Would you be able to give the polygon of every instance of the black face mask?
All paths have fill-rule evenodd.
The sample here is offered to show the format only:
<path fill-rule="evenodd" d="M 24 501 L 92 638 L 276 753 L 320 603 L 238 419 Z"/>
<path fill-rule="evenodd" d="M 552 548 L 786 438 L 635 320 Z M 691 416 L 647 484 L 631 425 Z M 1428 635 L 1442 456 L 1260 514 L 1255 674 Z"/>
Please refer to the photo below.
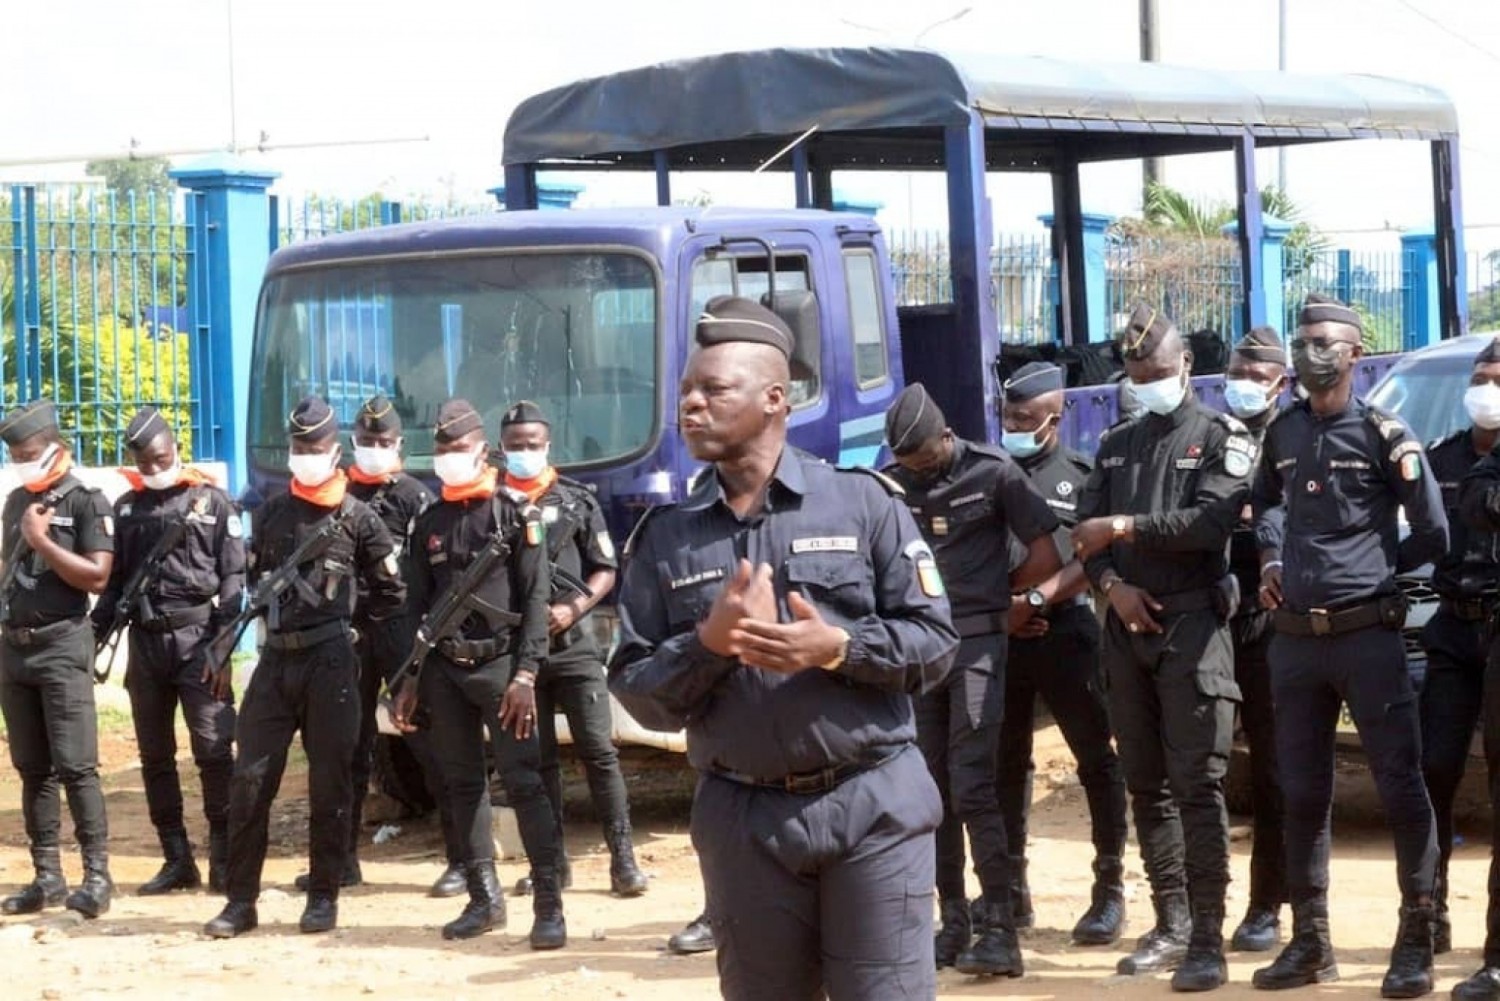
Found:
<path fill-rule="evenodd" d="M 1292 362 L 1300 384 L 1311 392 L 1327 391 L 1338 384 L 1347 367 L 1343 364 L 1344 354 L 1337 346 L 1319 347 L 1303 342 L 1294 342 L 1292 346 Z"/>

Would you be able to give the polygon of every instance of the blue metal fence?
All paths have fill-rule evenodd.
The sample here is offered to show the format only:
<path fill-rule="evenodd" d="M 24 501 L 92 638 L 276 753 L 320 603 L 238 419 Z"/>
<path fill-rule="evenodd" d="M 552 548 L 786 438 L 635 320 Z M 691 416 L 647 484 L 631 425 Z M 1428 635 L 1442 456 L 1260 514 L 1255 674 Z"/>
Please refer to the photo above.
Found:
<path fill-rule="evenodd" d="M 1311 251 L 1298 259 L 1289 253 L 1286 263 L 1285 286 L 1285 316 L 1281 318 L 1283 330 L 1294 330 L 1300 305 L 1309 293 L 1328 295 L 1350 305 L 1360 313 L 1364 322 L 1366 349 L 1377 352 L 1401 351 L 1403 343 L 1403 304 L 1411 286 L 1416 254 L 1412 251 L 1356 252 L 1345 249 Z"/>
<path fill-rule="evenodd" d="M 352 201 L 315 196 L 300 198 L 272 195 L 270 245 L 273 250 L 280 246 L 343 232 L 401 223 L 486 214 L 501 211 L 498 203 L 475 204 L 457 203 L 435 205 L 424 203 L 408 204 L 380 199 L 377 195 Z"/>
<path fill-rule="evenodd" d="M 1111 333 L 1124 327 L 1134 302 L 1146 301 L 1170 316 L 1183 331 L 1212 330 L 1230 339 L 1237 330 L 1242 293 L 1241 261 L 1237 244 L 1233 240 L 1138 237 L 1109 240 L 1106 245 L 1105 264 L 1106 299 Z"/>

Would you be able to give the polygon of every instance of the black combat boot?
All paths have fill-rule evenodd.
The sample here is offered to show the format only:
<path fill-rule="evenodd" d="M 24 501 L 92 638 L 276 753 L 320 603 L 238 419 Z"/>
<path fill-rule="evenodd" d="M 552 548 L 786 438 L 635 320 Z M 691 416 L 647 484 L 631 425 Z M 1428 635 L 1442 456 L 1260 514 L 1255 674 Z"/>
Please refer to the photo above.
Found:
<path fill-rule="evenodd" d="M 1013 927 L 1018 930 L 1032 928 L 1035 923 L 1035 916 L 1028 878 L 1028 860 L 1023 856 L 1009 856 L 1011 910 L 1013 918 Z"/>
<path fill-rule="evenodd" d="M 1191 920 L 1186 893 L 1182 890 L 1152 895 L 1157 920 L 1154 928 L 1139 939 L 1133 952 L 1117 963 L 1117 973 L 1129 976 L 1158 973 L 1173 970 L 1182 963 L 1187 954 L 1191 930 Z"/>
<path fill-rule="evenodd" d="M 611 857 L 610 871 L 611 891 L 614 895 L 622 897 L 635 897 L 644 894 L 647 889 L 647 878 L 637 865 L 634 855 L 631 835 L 632 831 L 629 821 L 615 821 L 608 825 L 605 832 L 605 838 Z"/>
<path fill-rule="evenodd" d="M 60 849 L 56 846 L 30 848 L 35 872 L 34 880 L 16 894 L 7 897 L 0 901 L 0 913 L 7 915 L 20 915 L 36 913 L 48 907 L 55 907 L 63 904 L 69 892 L 60 864 Z"/>
<path fill-rule="evenodd" d="M 716 947 L 716 942 L 711 924 L 705 912 L 689 923 L 680 931 L 668 939 L 668 950 L 675 954 L 686 955 L 714 951 Z"/>
<path fill-rule="evenodd" d="M 1440 865 L 1435 883 L 1434 902 L 1435 913 L 1433 931 L 1433 950 L 1435 956 L 1452 951 L 1451 921 L 1448 908 L 1448 875 L 1446 863 Z"/>
<path fill-rule="evenodd" d="M 1094 863 L 1095 880 L 1093 885 L 1091 905 L 1078 921 L 1072 932 L 1072 942 L 1081 945 L 1111 945 L 1120 937 L 1125 918 L 1123 882 L 1123 863 L 1119 857 L 1099 856 Z"/>
<path fill-rule="evenodd" d="M 1339 980 L 1339 973 L 1329 931 L 1329 916 L 1326 895 L 1293 905 L 1293 937 L 1271 965 L 1255 971 L 1251 981 L 1257 989 L 1282 990 Z"/>
<path fill-rule="evenodd" d="M 363 884 L 362 871 L 358 858 L 352 853 L 346 853 L 339 883 L 340 888 L 350 888 L 359 886 Z M 295 877 L 294 885 L 297 890 L 304 893 L 310 891 L 310 873 L 302 873 Z"/>
<path fill-rule="evenodd" d="M 1223 952 L 1222 928 L 1225 914 L 1221 893 L 1215 900 L 1192 907 L 1192 930 L 1186 956 L 1171 978 L 1171 989 L 1178 992 L 1202 992 L 1216 989 L 1227 983 L 1227 966 Z"/>
<path fill-rule="evenodd" d="M 1264 952 L 1273 949 L 1280 937 L 1279 908 L 1270 907 L 1251 901 L 1244 918 L 1234 931 L 1231 942 L 1231 947 L 1234 951 L 1253 952 Z"/>
<path fill-rule="evenodd" d="M 995 901 L 985 899 L 981 907 L 982 921 L 975 930 L 977 936 L 970 947 L 960 952 L 953 964 L 959 972 L 973 976 L 996 976 L 1019 977 L 1023 975 L 1023 961 L 1014 926 L 1013 909 L 1009 900 Z"/>
<path fill-rule="evenodd" d="M 444 871 L 433 884 L 429 891 L 429 896 L 436 898 L 447 898 L 459 895 L 467 889 L 467 874 L 465 866 L 461 863 L 449 860 Z"/>
<path fill-rule="evenodd" d="M 336 900 L 328 895 L 316 894 L 308 897 L 303 913 L 299 920 L 299 930 L 305 934 L 323 933 L 332 930 L 337 926 L 338 909 Z"/>
<path fill-rule="evenodd" d="M 255 929 L 259 923 L 255 903 L 229 901 L 218 916 L 208 922 L 202 932 L 210 938 L 232 938 Z"/>
<path fill-rule="evenodd" d="M 555 868 L 537 867 L 532 869 L 533 881 L 533 923 L 529 936 L 529 942 L 532 950 L 549 950 L 563 948 L 567 942 L 567 932 L 563 911 L 560 876 Z"/>
<path fill-rule="evenodd" d="M 470 862 L 466 868 L 466 880 L 469 893 L 469 901 L 458 918 L 442 927 L 442 938 L 449 940 L 474 938 L 494 928 L 504 928 L 507 922 L 506 906 L 503 893 L 499 885 L 494 860 Z"/>
<path fill-rule="evenodd" d="M 1433 964 L 1433 927 L 1435 916 L 1434 906 L 1428 905 L 1402 906 L 1397 937 L 1391 951 L 1390 965 L 1381 985 L 1381 996 L 1385 998 L 1414 998 L 1424 996 L 1433 990 L 1432 968 Z"/>
<path fill-rule="evenodd" d="M 208 886 L 212 893 L 225 893 L 227 888 L 228 842 L 227 822 L 219 824 L 211 824 L 209 835 L 209 869 Z"/>
<path fill-rule="evenodd" d="M 109 911 L 114 887 L 108 868 L 108 853 L 103 847 L 83 848 L 83 861 L 84 877 L 79 887 L 66 898 L 65 907 L 90 919 L 96 918 Z"/>
<path fill-rule="evenodd" d="M 1485 965 L 1467 979 L 1456 984 L 1452 990 L 1452 998 L 1456 1001 L 1500 1001 L 1500 966 Z"/>
<path fill-rule="evenodd" d="M 139 887 L 137 894 L 144 896 L 161 895 L 180 889 L 196 889 L 201 885 L 202 879 L 193 855 L 187 832 L 182 829 L 160 832 L 159 837 L 165 863 L 154 877 Z"/>
<path fill-rule="evenodd" d="M 972 935 L 972 928 L 969 904 L 965 899 L 953 900 L 941 900 L 940 905 L 940 926 L 934 937 L 935 964 L 937 968 L 953 966 L 960 954 L 969 948 Z"/>

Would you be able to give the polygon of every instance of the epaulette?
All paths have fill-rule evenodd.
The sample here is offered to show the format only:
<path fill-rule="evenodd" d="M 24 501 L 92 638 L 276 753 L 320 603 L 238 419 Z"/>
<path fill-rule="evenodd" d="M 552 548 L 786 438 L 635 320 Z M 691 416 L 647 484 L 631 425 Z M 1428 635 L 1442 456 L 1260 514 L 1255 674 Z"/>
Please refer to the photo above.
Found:
<path fill-rule="evenodd" d="M 1360 401 L 1363 405 L 1365 418 L 1384 440 L 1389 441 L 1407 432 L 1406 424 L 1393 414 L 1366 402 Z"/>
<path fill-rule="evenodd" d="M 564 485 L 586 492 L 592 495 L 597 493 L 597 485 L 584 482 L 559 473 L 557 478 L 557 482 Z"/>
<path fill-rule="evenodd" d="M 888 475 L 878 470 L 863 466 L 835 466 L 839 471 L 860 473 L 874 478 L 893 497 L 905 497 L 905 490 L 898 482 Z"/>
<path fill-rule="evenodd" d="M 1249 434 L 1249 429 L 1241 420 L 1234 416 L 1224 412 L 1206 408 L 1216 420 L 1227 428 L 1231 434 L 1238 435 Z"/>
<path fill-rule="evenodd" d="M 998 446 L 986 443 L 968 441 L 966 443 L 970 451 L 995 459 L 1009 459 L 1013 461 L 1013 457 Z"/>
<path fill-rule="evenodd" d="M 1094 464 L 1091 458 L 1076 450 L 1064 447 L 1063 452 L 1063 457 L 1082 471 L 1087 472 L 1092 472 Z"/>
<path fill-rule="evenodd" d="M 625 542 L 623 549 L 623 556 L 628 557 L 632 555 L 637 540 L 650 520 L 658 513 L 663 510 L 675 507 L 675 503 L 665 503 L 651 506 L 645 510 L 632 528 Z"/>

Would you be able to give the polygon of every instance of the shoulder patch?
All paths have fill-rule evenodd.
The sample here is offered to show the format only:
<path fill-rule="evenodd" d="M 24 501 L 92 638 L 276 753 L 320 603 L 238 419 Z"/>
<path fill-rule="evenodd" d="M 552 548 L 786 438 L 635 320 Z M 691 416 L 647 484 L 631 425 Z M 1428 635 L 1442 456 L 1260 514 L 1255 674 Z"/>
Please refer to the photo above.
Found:
<path fill-rule="evenodd" d="M 228 537 L 234 539 L 239 539 L 243 537 L 243 524 L 240 514 L 231 512 L 225 517 L 225 526 Z"/>
<path fill-rule="evenodd" d="M 623 548 L 623 555 L 628 558 L 633 554 L 637 541 L 642 535 L 647 525 L 651 519 L 662 511 L 675 507 L 674 503 L 654 505 L 648 508 L 642 514 L 628 535 Z"/>
<path fill-rule="evenodd" d="M 1215 410 L 1210 410 L 1219 423 L 1229 429 L 1232 434 L 1239 435 L 1247 435 L 1249 432 L 1247 427 L 1243 422 L 1233 415 Z"/>
<path fill-rule="evenodd" d="M 868 467 L 858 466 L 837 466 L 836 469 L 845 472 L 861 473 L 874 479 L 881 484 L 888 494 L 895 497 L 905 497 L 905 489 L 892 478 L 883 472 Z"/>
<path fill-rule="evenodd" d="M 1389 452 L 1389 461 L 1394 464 L 1399 463 L 1408 455 L 1415 455 L 1420 456 L 1423 450 L 1421 445 L 1414 441 L 1409 440 L 1398 444 Z"/>

